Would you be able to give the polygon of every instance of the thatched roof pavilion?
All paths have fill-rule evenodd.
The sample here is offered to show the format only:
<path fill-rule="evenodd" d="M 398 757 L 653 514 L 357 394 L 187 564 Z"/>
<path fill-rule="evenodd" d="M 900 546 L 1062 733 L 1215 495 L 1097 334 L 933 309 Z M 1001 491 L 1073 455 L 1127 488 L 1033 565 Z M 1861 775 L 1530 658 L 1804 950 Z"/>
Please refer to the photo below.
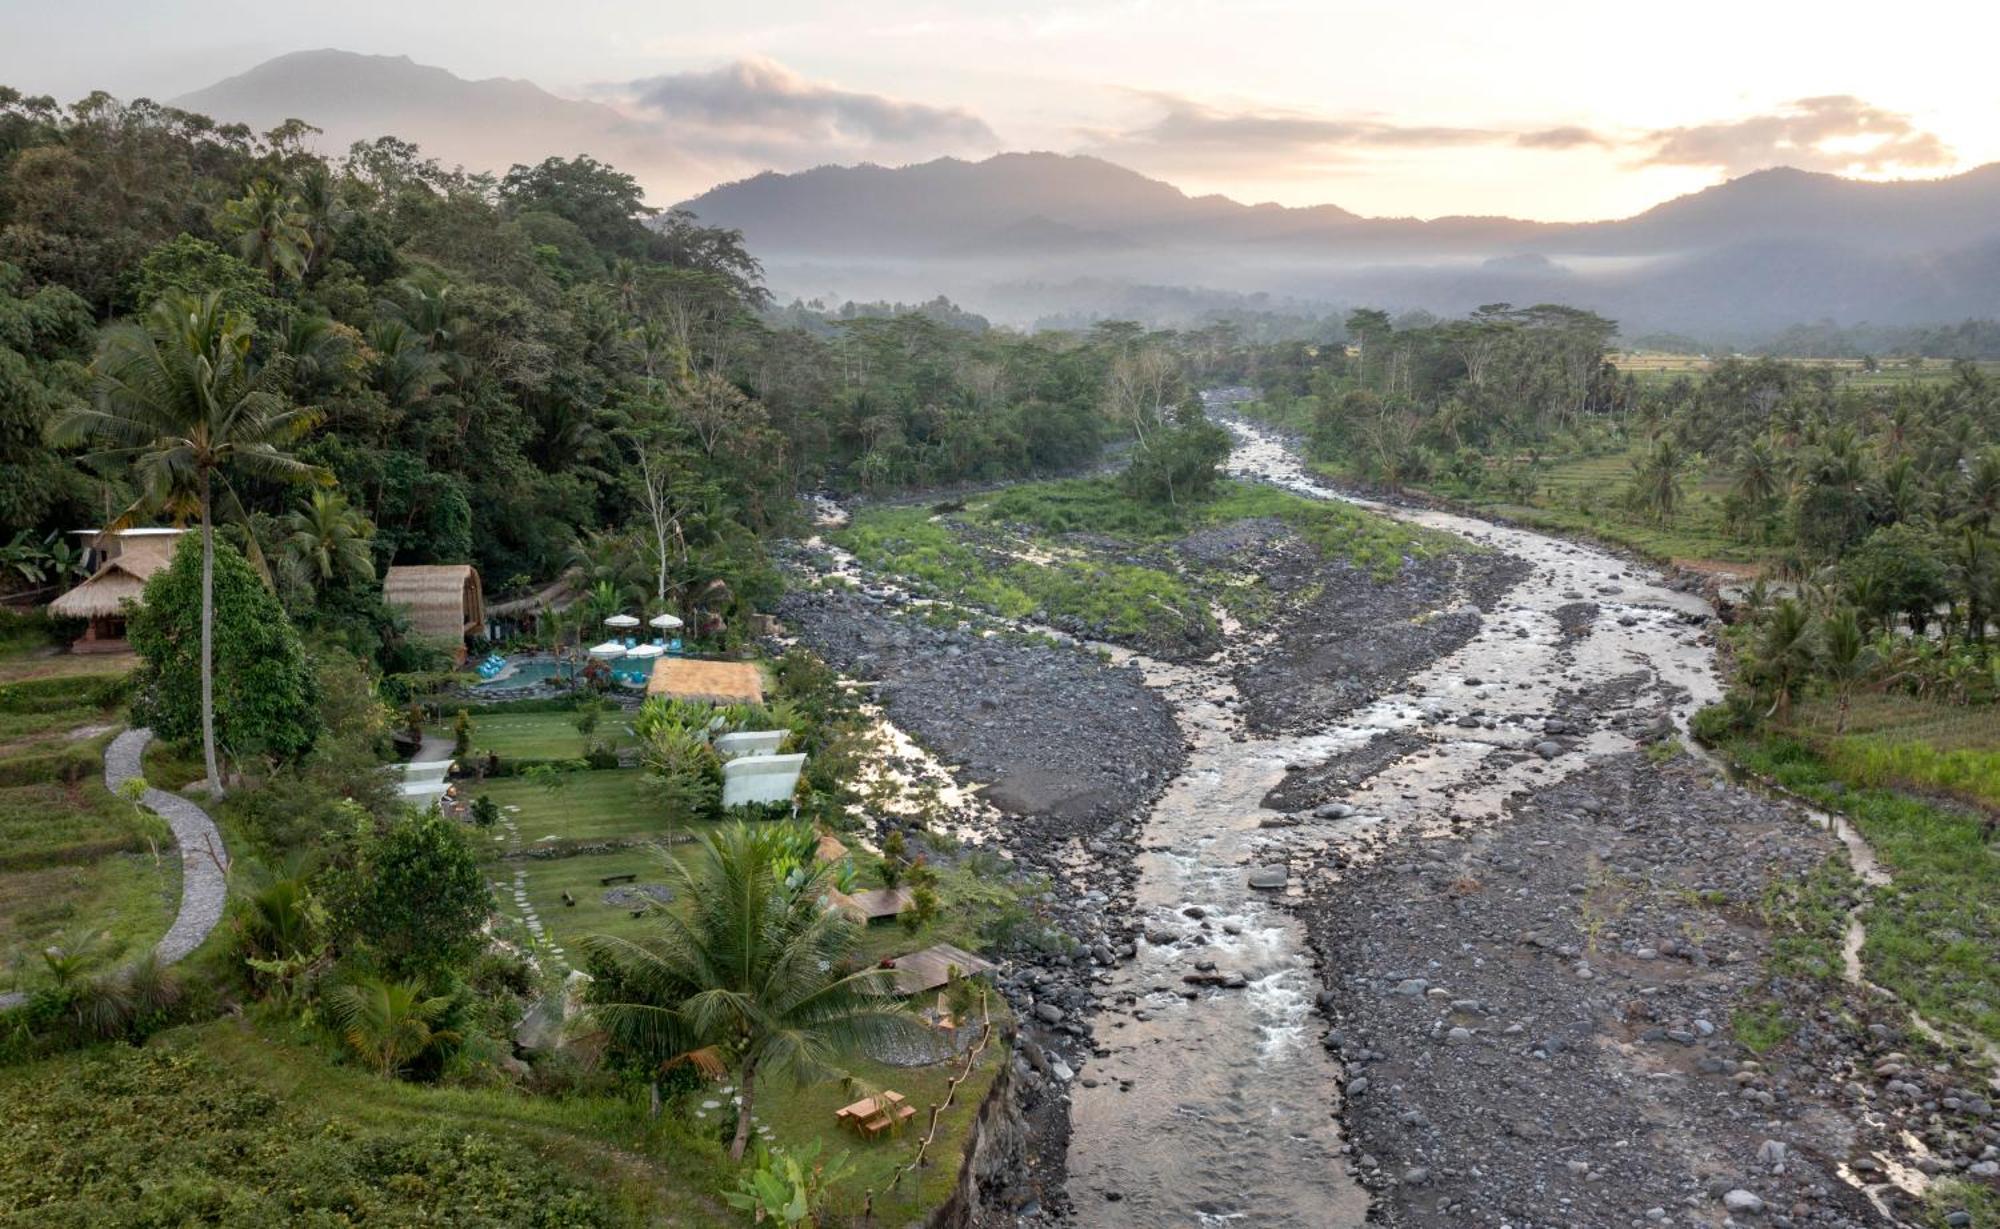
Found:
<path fill-rule="evenodd" d="M 71 646 L 73 652 L 117 652 L 129 648 L 124 639 L 124 622 L 129 603 L 140 604 L 147 580 L 170 564 L 182 534 L 176 530 L 147 530 L 143 531 L 107 531 L 97 536 L 92 547 L 105 557 L 89 577 L 51 602 L 48 609 L 55 617 L 88 619 L 86 633 Z"/>
<path fill-rule="evenodd" d="M 660 659 L 653 667 L 646 694 L 723 704 L 761 704 L 763 700 L 762 675 L 756 663 L 699 660 L 669 657 Z"/>
<path fill-rule="evenodd" d="M 485 619 L 481 582 L 476 569 L 466 564 L 390 566 L 384 574 L 383 591 L 384 602 L 405 612 L 419 637 L 451 647 L 459 661 L 463 661 L 467 635 L 481 633 Z"/>

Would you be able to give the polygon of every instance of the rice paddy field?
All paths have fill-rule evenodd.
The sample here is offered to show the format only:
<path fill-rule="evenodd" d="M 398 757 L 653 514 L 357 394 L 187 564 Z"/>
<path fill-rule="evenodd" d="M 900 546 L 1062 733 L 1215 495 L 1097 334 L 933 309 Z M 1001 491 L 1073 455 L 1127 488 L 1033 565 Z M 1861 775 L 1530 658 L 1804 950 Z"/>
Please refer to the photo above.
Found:
<path fill-rule="evenodd" d="M 1753 567 L 1768 553 L 1742 541 L 1740 533 L 1726 521 L 1722 506 L 1729 487 L 1726 473 L 1693 474 L 1683 480 L 1684 501 L 1671 517 L 1661 522 L 1628 507 L 1623 500 L 1632 478 L 1634 454 L 1620 453 L 1560 461 L 1536 473 L 1535 490 L 1526 504 L 1503 499 L 1472 499 L 1477 506 L 1530 527 L 1552 532 L 1591 535 L 1623 544 L 1654 558 L 1689 565 L 1720 563 Z"/>
<path fill-rule="evenodd" d="M 1840 383 L 1859 388 L 1892 388 L 1902 385 L 1949 378 L 1953 374 L 1954 362 L 1946 359 L 1878 356 L 1876 371 L 1868 371 L 1862 359 L 1778 358 L 1780 362 L 1807 368 L 1831 370 Z M 1720 356 L 1670 354 L 1651 352 L 1613 353 L 1608 359 L 1620 372 L 1633 374 L 1643 383 L 1670 383 L 1681 376 L 1696 377 L 1714 368 Z M 2000 374 L 2000 362 L 1984 361 L 1975 365 L 1990 375 Z"/>
<path fill-rule="evenodd" d="M 112 698 L 131 661 L 116 657 L 46 656 L 32 649 L 0 656 L 0 990 L 21 988 L 42 973 L 41 952 L 52 945 L 86 953 L 86 967 L 96 968 L 136 956 L 152 945 L 170 926 L 180 892 L 180 866 L 164 822 L 107 791 L 102 783 L 102 750 L 122 723 L 122 701 Z"/>

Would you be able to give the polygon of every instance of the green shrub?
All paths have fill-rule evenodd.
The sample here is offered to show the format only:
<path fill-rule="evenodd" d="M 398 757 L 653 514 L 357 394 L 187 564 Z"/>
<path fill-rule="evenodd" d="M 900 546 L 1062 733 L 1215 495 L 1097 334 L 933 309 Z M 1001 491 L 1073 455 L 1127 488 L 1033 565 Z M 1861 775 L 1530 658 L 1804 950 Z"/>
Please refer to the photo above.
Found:
<path fill-rule="evenodd" d="M 90 1229 L 111 1225 L 446 1224 L 487 1228 L 579 1229 L 616 1223 L 599 1194 L 564 1175 L 525 1146 L 484 1135 L 424 1126 L 362 1127 L 321 1118 L 307 1105 L 290 1105 L 201 1055 L 114 1046 L 8 1079 L 0 1094 L 8 1108 L 9 1130 L 0 1133 L 0 1209 L 45 1229 Z"/>

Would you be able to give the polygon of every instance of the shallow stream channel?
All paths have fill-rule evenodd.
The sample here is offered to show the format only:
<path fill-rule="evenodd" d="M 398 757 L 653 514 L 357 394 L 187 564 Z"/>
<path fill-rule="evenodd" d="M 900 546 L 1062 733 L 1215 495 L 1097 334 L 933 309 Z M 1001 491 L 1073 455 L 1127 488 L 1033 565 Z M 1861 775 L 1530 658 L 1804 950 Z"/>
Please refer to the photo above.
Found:
<path fill-rule="evenodd" d="M 1191 746 L 1185 768 L 1155 804 L 1141 836 L 1137 957 L 1107 973 L 1095 1035 L 1100 1051 L 1074 1084 L 1068 1184 L 1077 1223 L 1088 1226 L 1195 1225 L 1334 1226 L 1363 1224 L 1369 1196 L 1351 1174 L 1338 1124 L 1338 1071 L 1319 1041 L 1314 1010 L 1320 982 L 1299 923 L 1285 907 L 1304 896 L 1303 876 L 1361 863 L 1390 834 L 1448 832 L 1495 821 L 1510 794 L 1545 789 L 1602 754 L 1634 749 L 1631 731 L 1599 729 L 1557 759 L 1534 753 L 1553 731 L 1560 695 L 1618 681 L 1668 703 L 1678 724 L 1719 694 L 1712 649 L 1694 623 L 1711 613 L 1699 599 L 1666 586 L 1659 576 L 1607 553 L 1465 516 L 1351 500 L 1378 514 L 1462 537 L 1477 549 L 1504 552 L 1525 564 L 1524 578 L 1479 616 L 1472 638 L 1321 730 L 1266 738 L 1247 728 L 1230 666 L 1260 646 L 1234 641 L 1212 661 L 1172 666 L 1113 650 L 1171 698 Z M 1321 499 L 1350 499 L 1314 481 L 1278 437 L 1236 422 L 1231 474 Z M 1292 771 L 1308 772 L 1373 745 L 1394 758 L 1350 788 L 1336 775 L 1337 799 L 1298 813 L 1266 809 L 1263 798 Z M 1565 617 L 1584 602 L 1596 606 L 1596 631 L 1581 639 L 1565 635 Z M 1468 609 L 1465 595 L 1435 613 Z"/>

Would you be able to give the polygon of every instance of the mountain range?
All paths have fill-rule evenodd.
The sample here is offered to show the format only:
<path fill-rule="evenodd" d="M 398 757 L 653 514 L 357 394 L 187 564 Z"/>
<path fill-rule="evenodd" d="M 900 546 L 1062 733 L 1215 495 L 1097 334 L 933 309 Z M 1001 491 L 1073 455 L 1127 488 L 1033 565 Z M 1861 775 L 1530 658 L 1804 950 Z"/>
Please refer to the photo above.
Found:
<path fill-rule="evenodd" d="M 977 162 L 945 157 L 909 166 L 824 166 L 790 173 L 766 172 L 720 185 L 681 203 L 707 223 L 741 228 L 780 297 L 927 299 L 939 293 L 1017 324 L 1050 312 L 1088 316 L 1157 301 L 1156 323 L 1179 323 L 1233 302 L 1324 311 L 1363 303 L 1455 313 L 1488 302 L 1560 301 L 1601 310 L 1636 331 L 1670 329 L 1712 338 L 1747 337 L 1811 319 L 1907 325 L 2000 315 L 2000 163 L 1931 181 L 1867 182 L 1783 168 L 1755 172 L 1619 220 L 1563 225 L 1476 214 L 1428 219 L 1363 217 L 1333 205 L 1290 207 L 1195 195 L 1093 156 L 1007 152 Z M 687 180 L 703 154 L 674 147 L 664 128 L 607 105 L 561 98 L 523 80 L 470 80 L 402 58 L 324 51 L 293 53 L 174 101 L 175 105 L 264 128 L 295 116 L 325 129 L 329 145 L 394 133 L 446 162 L 489 171 L 555 154 L 589 153 L 653 182 Z M 1134 295 L 1144 287 L 1181 289 L 1173 295 Z"/>

